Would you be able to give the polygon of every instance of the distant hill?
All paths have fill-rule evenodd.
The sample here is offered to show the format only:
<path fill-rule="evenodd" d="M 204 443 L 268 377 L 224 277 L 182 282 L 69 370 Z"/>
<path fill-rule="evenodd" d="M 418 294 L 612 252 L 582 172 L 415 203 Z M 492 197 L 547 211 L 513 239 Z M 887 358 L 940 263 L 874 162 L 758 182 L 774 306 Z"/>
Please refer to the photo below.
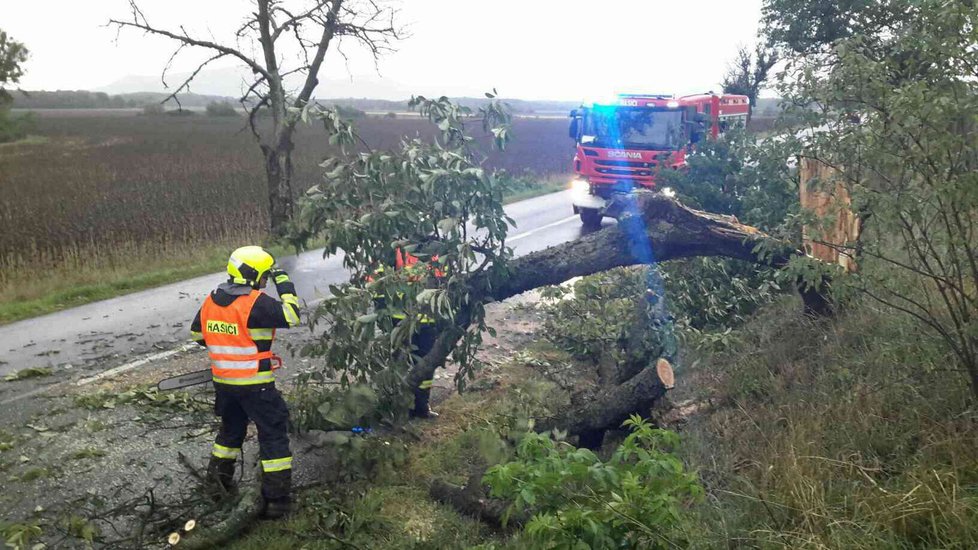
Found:
<path fill-rule="evenodd" d="M 160 92 L 144 92 L 113 94 L 100 91 L 70 90 L 56 91 L 29 91 L 25 94 L 15 93 L 13 108 L 21 109 L 33 109 L 96 108 L 101 109 L 124 108 L 140 108 L 147 105 L 160 103 L 168 94 Z M 364 111 L 383 112 L 404 112 L 408 110 L 408 99 L 394 100 L 359 98 L 317 98 L 323 105 L 331 105 L 335 104 Z M 579 105 L 573 102 L 547 101 L 537 101 L 510 99 L 508 101 L 515 112 L 522 114 L 563 114 Z M 180 104 L 185 108 L 193 109 L 206 107 L 208 103 L 219 101 L 228 101 L 237 105 L 237 98 L 224 96 L 192 94 L 178 94 Z M 474 109 L 488 101 L 484 98 L 455 98 L 461 104 Z M 176 102 L 171 100 L 165 105 L 169 108 L 177 108 Z"/>
<path fill-rule="evenodd" d="M 163 92 L 146 91 L 112 94 L 103 91 L 60 90 L 56 91 L 29 91 L 24 94 L 15 92 L 13 108 L 34 109 L 95 108 L 101 109 L 122 108 L 139 108 L 160 102 L 169 95 Z M 403 99 L 373 99 L 366 97 L 344 97 L 334 98 L 318 97 L 317 101 L 325 105 L 339 105 L 369 112 L 408 112 L 408 100 L 406 95 Z M 538 114 L 545 115 L 566 115 L 570 110 L 580 106 L 579 102 L 540 100 L 506 99 L 515 113 L 526 115 Z M 227 101 L 237 105 L 239 98 L 232 96 L 187 93 L 177 95 L 183 108 L 200 109 L 213 102 Z M 759 98 L 755 112 L 756 116 L 768 117 L 777 115 L 780 109 L 780 98 Z M 489 101 L 483 97 L 452 98 L 462 105 L 475 109 Z M 176 101 L 170 100 L 165 106 L 172 109 L 177 107 Z"/>
<path fill-rule="evenodd" d="M 13 108 L 22 109 L 76 109 L 94 108 L 101 109 L 124 108 L 139 108 L 147 105 L 160 103 L 169 94 L 154 92 L 143 92 L 113 95 L 103 92 L 96 92 L 81 90 L 60 90 L 56 91 L 28 91 L 24 93 L 14 93 Z M 217 96 L 190 94 L 179 94 L 180 104 L 186 108 L 203 108 L 210 102 L 230 99 Z M 166 106 L 176 109 L 176 102 L 171 100 Z"/>

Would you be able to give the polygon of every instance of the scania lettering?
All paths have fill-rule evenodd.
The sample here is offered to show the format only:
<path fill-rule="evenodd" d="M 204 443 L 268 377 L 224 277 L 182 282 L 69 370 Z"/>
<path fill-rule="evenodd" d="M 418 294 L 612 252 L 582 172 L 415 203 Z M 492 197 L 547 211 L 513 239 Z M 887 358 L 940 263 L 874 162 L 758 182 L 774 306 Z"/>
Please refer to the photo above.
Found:
<path fill-rule="evenodd" d="M 655 172 L 665 169 L 683 169 L 686 164 L 686 157 L 700 140 L 708 137 L 715 138 L 728 128 L 746 124 L 749 111 L 748 97 L 741 95 L 721 95 L 710 93 L 679 97 L 660 95 L 622 94 L 615 101 L 605 104 L 598 103 L 572 111 L 569 135 L 577 143 L 573 166 L 576 177 L 571 186 L 575 213 L 579 214 L 585 226 L 591 228 L 600 227 L 603 216 L 616 217 L 618 213 L 611 209 L 613 194 L 628 193 L 637 187 L 655 189 Z"/>

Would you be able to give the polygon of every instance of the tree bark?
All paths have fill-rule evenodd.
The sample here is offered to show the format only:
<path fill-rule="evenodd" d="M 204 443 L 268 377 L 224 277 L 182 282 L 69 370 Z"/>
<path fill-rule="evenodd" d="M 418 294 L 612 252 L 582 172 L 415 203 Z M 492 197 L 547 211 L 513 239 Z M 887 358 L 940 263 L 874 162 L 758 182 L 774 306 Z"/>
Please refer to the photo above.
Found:
<path fill-rule="evenodd" d="M 280 234 L 288 221 L 292 219 L 293 211 L 292 174 L 292 147 L 291 140 L 287 140 L 286 143 L 273 147 L 263 145 L 262 150 L 265 160 L 265 166 L 269 204 L 270 228 L 273 235 Z"/>
<path fill-rule="evenodd" d="M 667 393 L 668 388 L 660 378 L 655 368 L 646 368 L 624 383 L 604 389 L 591 401 L 579 409 L 570 411 L 558 417 L 537 423 L 534 430 L 541 432 L 557 428 L 568 431 L 568 435 L 588 437 L 595 433 L 618 428 L 630 415 L 648 413 L 654 403 Z M 582 445 L 591 448 L 600 447 L 600 440 L 596 445 Z"/>
<path fill-rule="evenodd" d="M 433 480 L 429 489 L 429 495 L 437 501 L 451 506 L 462 513 L 498 527 L 522 526 L 528 518 L 527 514 L 513 513 L 504 526 L 503 518 L 511 503 L 503 500 L 488 497 L 486 490 L 482 483 L 482 478 L 487 468 L 483 467 L 475 469 L 464 487 L 457 486 L 438 479 Z"/>

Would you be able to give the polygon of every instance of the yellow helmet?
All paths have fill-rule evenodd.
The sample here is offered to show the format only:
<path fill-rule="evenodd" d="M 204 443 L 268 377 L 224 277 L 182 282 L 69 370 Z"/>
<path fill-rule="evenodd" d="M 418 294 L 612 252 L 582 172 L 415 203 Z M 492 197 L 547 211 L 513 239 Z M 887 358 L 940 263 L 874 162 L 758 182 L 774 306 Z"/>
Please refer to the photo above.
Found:
<path fill-rule="evenodd" d="M 259 246 L 246 246 L 236 249 L 230 256 L 227 267 L 227 273 L 233 283 L 256 286 L 261 279 L 273 266 L 275 262 L 273 256 Z"/>

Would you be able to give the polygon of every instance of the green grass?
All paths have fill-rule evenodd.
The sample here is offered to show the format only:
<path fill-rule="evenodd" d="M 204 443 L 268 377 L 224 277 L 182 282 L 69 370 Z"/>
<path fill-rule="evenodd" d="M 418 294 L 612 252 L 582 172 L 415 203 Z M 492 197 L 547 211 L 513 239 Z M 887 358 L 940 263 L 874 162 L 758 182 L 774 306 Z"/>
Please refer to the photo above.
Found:
<path fill-rule="evenodd" d="M 216 245 L 168 249 L 159 254 L 150 249 L 137 249 L 125 258 L 117 257 L 106 262 L 106 267 L 87 266 L 73 270 L 34 275 L 28 279 L 20 278 L 9 286 L 6 293 L 0 293 L 0 324 L 12 322 L 172 283 L 203 275 L 222 271 L 227 261 L 227 256 L 236 244 L 223 243 Z M 292 252 L 283 246 L 269 246 L 269 250 L 275 255 L 288 255 Z"/>
<path fill-rule="evenodd" d="M 516 185 L 514 189 L 504 197 L 504 204 L 508 204 L 564 190 L 568 188 L 570 176 L 559 174 L 525 180 L 521 179 Z"/>
<path fill-rule="evenodd" d="M 22 146 L 42 145 L 49 142 L 49 138 L 43 136 L 30 134 L 16 141 L 0 143 L 0 149 Z"/>
<path fill-rule="evenodd" d="M 755 548 L 978 548 L 978 414 L 966 380 L 937 342 L 909 320 L 858 301 L 835 321 L 812 322 L 799 314 L 800 305 L 791 300 L 766 309 L 761 315 L 732 333 L 734 344 L 721 354 L 700 354 L 683 379 L 702 400 L 706 395 L 715 406 L 693 418 L 685 430 L 687 460 L 699 470 L 711 497 L 694 512 L 700 548 L 715 548 L 735 539 L 739 546 Z"/>
<path fill-rule="evenodd" d="M 494 382 L 481 389 L 476 385 L 462 395 L 455 393 L 437 406 L 441 415 L 436 421 L 410 424 L 417 437 L 401 437 L 400 442 L 407 444 L 407 455 L 394 471 L 383 470 L 363 481 L 339 484 L 329 489 L 315 488 L 300 492 L 295 514 L 285 523 L 263 522 L 227 547 L 234 550 L 249 550 L 308 547 L 312 548 L 411 549 L 438 549 L 471 548 L 484 543 L 487 548 L 519 548 L 510 534 L 498 532 L 484 523 L 460 514 L 452 508 L 434 501 L 428 494 L 428 484 L 435 478 L 462 485 L 476 465 L 506 460 L 511 452 L 491 426 L 506 426 L 522 411 L 552 411 L 566 406 L 567 395 L 516 360 L 490 375 Z M 524 426 L 511 429 L 522 432 Z"/>

